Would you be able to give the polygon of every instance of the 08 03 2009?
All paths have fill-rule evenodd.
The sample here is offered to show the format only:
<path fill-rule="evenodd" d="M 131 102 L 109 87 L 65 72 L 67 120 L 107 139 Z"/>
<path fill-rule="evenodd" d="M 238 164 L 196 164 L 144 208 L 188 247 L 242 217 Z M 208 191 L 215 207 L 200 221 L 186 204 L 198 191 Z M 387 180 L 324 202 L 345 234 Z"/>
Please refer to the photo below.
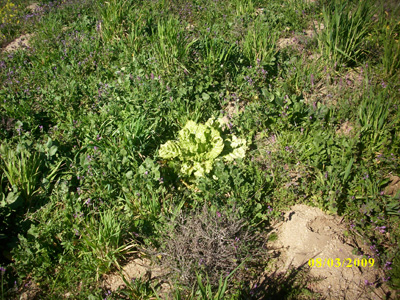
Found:
<path fill-rule="evenodd" d="M 349 258 L 342 259 L 338 258 L 317 258 L 315 259 L 309 259 L 307 264 L 311 267 L 321 268 L 324 267 L 337 267 L 335 268 L 341 267 L 345 267 L 349 268 L 354 267 L 373 267 L 375 260 L 372 258 L 367 259 L 365 258 L 358 259 L 360 258 L 353 259 Z"/>

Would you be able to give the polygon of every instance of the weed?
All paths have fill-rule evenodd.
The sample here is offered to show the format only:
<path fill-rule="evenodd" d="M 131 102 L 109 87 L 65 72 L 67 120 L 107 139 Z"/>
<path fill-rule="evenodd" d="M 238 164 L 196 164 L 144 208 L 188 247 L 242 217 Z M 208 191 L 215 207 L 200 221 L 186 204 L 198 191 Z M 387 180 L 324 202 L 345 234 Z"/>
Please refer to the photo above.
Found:
<path fill-rule="evenodd" d="M 234 212 L 218 210 L 204 205 L 202 209 L 189 214 L 182 212 L 178 215 L 172 217 L 167 226 L 168 230 L 162 233 L 162 238 L 165 243 L 161 250 L 162 256 L 162 265 L 173 273 L 175 278 L 179 284 L 188 289 L 197 284 L 204 295 L 218 289 L 217 294 L 222 295 L 220 291 L 226 289 L 228 279 L 233 276 L 237 282 L 250 280 L 254 271 L 262 265 L 265 258 L 265 253 L 261 236 L 248 226 L 244 220 L 237 217 Z M 203 286 L 204 279 L 201 274 L 206 274 L 207 278 L 206 283 L 207 289 Z M 225 277 L 225 284 L 221 284 Z"/>
<path fill-rule="evenodd" d="M 317 34 L 318 38 L 319 46 L 321 53 L 333 65 L 340 67 L 344 64 L 346 65 L 358 63 L 361 57 L 364 53 L 365 48 L 364 44 L 371 25 L 372 9 L 373 6 L 367 1 L 359 2 L 354 9 L 350 2 L 345 2 L 339 1 L 331 1 L 328 5 L 323 8 L 323 21 L 324 28 Z"/>

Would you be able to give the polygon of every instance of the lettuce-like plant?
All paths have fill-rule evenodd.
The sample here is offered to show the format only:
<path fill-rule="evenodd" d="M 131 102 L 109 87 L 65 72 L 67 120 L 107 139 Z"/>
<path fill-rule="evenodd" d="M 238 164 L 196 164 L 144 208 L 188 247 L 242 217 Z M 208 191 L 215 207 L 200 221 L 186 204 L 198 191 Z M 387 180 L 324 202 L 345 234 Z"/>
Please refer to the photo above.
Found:
<path fill-rule="evenodd" d="M 246 140 L 238 138 L 233 135 L 226 135 L 223 131 L 223 123 L 222 119 L 211 118 L 204 124 L 197 124 L 192 121 L 188 121 L 184 128 L 179 132 L 177 141 L 168 141 L 159 148 L 159 156 L 164 159 L 169 160 L 175 167 L 179 169 L 181 176 L 187 178 L 191 181 L 196 178 L 201 177 L 212 170 L 215 162 L 220 159 L 227 161 L 231 161 L 237 158 L 244 158 L 247 149 Z"/>

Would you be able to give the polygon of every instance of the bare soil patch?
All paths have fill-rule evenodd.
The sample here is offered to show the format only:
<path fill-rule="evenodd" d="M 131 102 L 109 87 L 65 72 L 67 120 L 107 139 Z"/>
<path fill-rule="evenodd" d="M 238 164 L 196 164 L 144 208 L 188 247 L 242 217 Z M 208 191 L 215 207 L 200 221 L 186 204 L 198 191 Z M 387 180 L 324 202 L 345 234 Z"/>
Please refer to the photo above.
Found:
<path fill-rule="evenodd" d="M 353 254 L 354 247 L 344 235 L 346 228 L 339 217 L 327 215 L 320 209 L 303 205 L 295 205 L 286 213 L 284 221 L 275 226 L 279 238 L 274 243 L 274 248 L 280 252 L 276 264 L 279 272 L 287 272 L 290 268 L 301 269 L 309 269 L 309 274 L 315 278 L 320 278 L 315 282 L 309 283 L 308 288 L 314 292 L 319 293 L 325 299 L 345 299 L 349 300 L 362 299 L 379 299 L 385 295 L 384 287 L 376 288 L 372 285 L 383 276 L 382 272 L 372 267 L 355 266 L 354 261 L 364 257 Z M 314 259 L 314 267 L 309 266 L 309 259 Z M 321 265 L 316 267 L 318 258 Z M 335 267 L 340 261 L 340 267 Z"/>
<path fill-rule="evenodd" d="M 117 291 L 117 290 L 126 288 L 126 284 L 125 281 L 130 282 L 139 279 L 147 281 L 154 281 L 164 276 L 168 272 L 165 270 L 161 270 L 158 266 L 153 266 L 151 260 L 144 258 L 134 258 L 136 259 L 129 260 L 122 268 L 120 272 L 115 272 L 104 276 L 102 285 L 103 289 L 113 292 Z M 160 285 L 161 288 L 158 294 L 161 299 L 168 299 L 171 289 L 170 284 L 162 282 Z"/>
<path fill-rule="evenodd" d="M 384 193 L 389 196 L 396 197 L 400 200 L 400 177 L 395 175 L 389 175 L 390 182 L 388 186 L 385 188 Z"/>
<path fill-rule="evenodd" d="M 39 287 L 35 282 L 30 281 L 24 285 L 24 289 L 21 293 L 19 299 L 22 300 L 27 300 L 36 299 L 39 294 L 41 291 Z"/>
<path fill-rule="evenodd" d="M 302 52 L 305 48 L 307 44 L 308 43 L 315 37 L 317 33 L 324 29 L 324 25 L 322 23 L 320 24 L 316 21 L 313 22 L 313 23 L 309 25 L 308 29 L 304 30 L 303 31 L 302 33 L 298 34 L 293 34 L 292 36 L 278 39 L 277 44 L 278 49 L 282 49 L 288 47 L 293 47 L 299 51 L 300 52 Z M 314 57 L 313 55 L 309 55 L 309 59 L 313 59 Z"/>
<path fill-rule="evenodd" d="M 350 122 L 351 121 L 347 121 L 343 123 L 342 123 L 338 129 L 336 130 L 336 134 L 339 136 L 345 136 L 349 137 L 354 136 L 356 132 L 355 131 L 355 125 Z"/>
<path fill-rule="evenodd" d="M 40 7 L 38 3 L 34 3 L 30 4 L 28 7 L 27 5 L 27 9 L 31 11 L 32 13 L 36 12 L 40 12 L 42 11 L 42 7 Z"/>
<path fill-rule="evenodd" d="M 29 48 L 29 40 L 35 35 L 33 34 L 26 34 L 19 37 L 6 46 L 3 51 L 6 52 L 14 52 L 19 49 L 22 48 Z"/>

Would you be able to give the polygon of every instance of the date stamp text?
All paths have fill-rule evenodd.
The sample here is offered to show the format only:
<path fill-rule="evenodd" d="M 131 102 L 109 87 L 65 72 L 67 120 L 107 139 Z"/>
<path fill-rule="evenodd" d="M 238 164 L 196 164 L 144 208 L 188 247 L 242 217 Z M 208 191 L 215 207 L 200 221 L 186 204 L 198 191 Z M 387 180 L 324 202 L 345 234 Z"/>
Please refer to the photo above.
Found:
<path fill-rule="evenodd" d="M 359 259 L 355 259 L 347 258 L 342 260 L 339 258 L 323 258 L 325 259 L 319 258 L 315 258 L 317 259 L 310 259 L 308 260 L 308 264 L 310 267 L 314 267 L 318 268 L 327 267 L 331 268 L 333 267 L 337 268 L 342 267 L 350 268 L 353 267 L 373 267 L 375 260 L 372 258 L 367 259 L 365 258 Z"/>

